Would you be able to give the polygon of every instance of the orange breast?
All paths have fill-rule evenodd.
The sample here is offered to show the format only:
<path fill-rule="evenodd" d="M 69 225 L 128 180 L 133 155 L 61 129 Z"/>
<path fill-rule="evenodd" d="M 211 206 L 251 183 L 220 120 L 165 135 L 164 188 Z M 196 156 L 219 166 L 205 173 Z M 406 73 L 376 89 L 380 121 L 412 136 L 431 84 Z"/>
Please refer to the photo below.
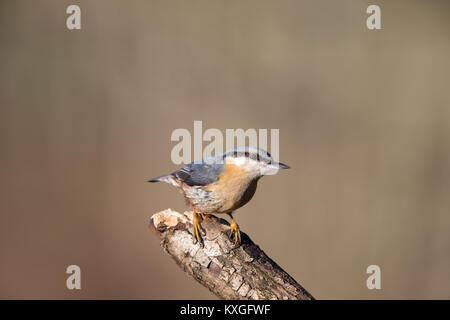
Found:
<path fill-rule="evenodd" d="M 231 164 L 226 164 L 225 169 L 220 175 L 218 180 L 205 188 L 213 193 L 213 197 L 220 201 L 220 208 L 214 211 L 218 213 L 224 213 L 233 211 L 241 207 L 251 200 L 256 190 L 257 184 L 257 180 L 246 171 L 238 166 Z"/>

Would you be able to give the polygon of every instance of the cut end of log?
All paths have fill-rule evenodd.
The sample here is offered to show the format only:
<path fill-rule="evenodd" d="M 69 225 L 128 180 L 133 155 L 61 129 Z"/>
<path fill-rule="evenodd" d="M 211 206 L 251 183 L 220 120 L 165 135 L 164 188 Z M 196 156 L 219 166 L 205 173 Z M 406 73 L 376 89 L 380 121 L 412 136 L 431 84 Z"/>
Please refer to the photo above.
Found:
<path fill-rule="evenodd" d="M 167 209 L 152 215 L 149 228 L 158 236 L 164 249 L 183 270 L 219 297 L 223 299 L 295 299 L 310 300 L 314 298 L 291 277 L 266 255 L 245 233 L 241 232 L 242 242 L 237 248 L 229 238 L 230 230 L 228 222 L 213 215 L 209 215 L 200 223 L 206 234 L 203 238 L 204 242 L 204 248 L 194 241 L 192 234 L 192 211 L 180 213 L 171 209 Z"/>
<path fill-rule="evenodd" d="M 179 223 L 187 224 L 190 221 L 191 217 L 188 217 L 185 213 L 184 215 L 169 208 L 155 214 L 151 218 L 151 222 L 150 226 L 161 232 L 170 228 L 177 227 L 175 226 Z M 191 215 L 192 217 L 192 212 Z"/>

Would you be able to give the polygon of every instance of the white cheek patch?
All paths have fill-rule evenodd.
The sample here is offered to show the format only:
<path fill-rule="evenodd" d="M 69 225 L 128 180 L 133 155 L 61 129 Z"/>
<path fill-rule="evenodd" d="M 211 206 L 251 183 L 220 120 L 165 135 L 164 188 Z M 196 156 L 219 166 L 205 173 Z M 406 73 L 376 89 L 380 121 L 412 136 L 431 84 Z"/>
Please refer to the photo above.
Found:
<path fill-rule="evenodd" d="M 231 158 L 226 158 L 226 163 L 231 164 L 233 164 L 247 171 L 251 171 L 251 172 L 260 170 L 260 164 L 256 161 L 245 157 L 241 157 L 233 158 L 229 157 Z"/>
<path fill-rule="evenodd" d="M 268 166 L 264 168 L 261 171 L 262 175 L 273 175 L 277 174 L 279 170 L 278 167 Z"/>
<path fill-rule="evenodd" d="M 244 157 L 240 157 L 236 158 L 227 158 L 227 163 L 233 164 L 241 167 L 245 165 L 248 160 Z"/>

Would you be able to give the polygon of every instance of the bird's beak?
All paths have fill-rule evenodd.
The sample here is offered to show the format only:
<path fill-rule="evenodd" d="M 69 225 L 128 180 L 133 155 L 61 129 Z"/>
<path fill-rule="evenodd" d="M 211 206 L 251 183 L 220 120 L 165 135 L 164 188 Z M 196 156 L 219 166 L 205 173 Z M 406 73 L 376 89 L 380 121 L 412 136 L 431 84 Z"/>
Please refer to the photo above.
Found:
<path fill-rule="evenodd" d="M 276 163 L 273 165 L 279 168 L 277 169 L 288 169 L 291 167 L 287 165 L 280 162 Z"/>

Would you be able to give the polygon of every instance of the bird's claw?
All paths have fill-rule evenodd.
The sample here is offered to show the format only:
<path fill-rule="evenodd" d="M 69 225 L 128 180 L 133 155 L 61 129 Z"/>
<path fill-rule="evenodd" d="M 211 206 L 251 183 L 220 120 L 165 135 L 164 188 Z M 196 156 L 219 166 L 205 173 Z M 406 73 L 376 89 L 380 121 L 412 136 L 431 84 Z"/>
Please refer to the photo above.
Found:
<path fill-rule="evenodd" d="M 194 215 L 193 224 L 193 243 L 195 244 L 199 243 L 200 247 L 203 247 L 203 243 L 202 234 L 205 235 L 207 235 L 201 226 L 200 221 L 196 215 Z"/>
<path fill-rule="evenodd" d="M 230 226 L 230 232 L 229 237 L 232 242 L 234 238 L 234 244 L 235 246 L 239 246 L 241 243 L 241 236 L 239 226 L 233 221 Z"/>

